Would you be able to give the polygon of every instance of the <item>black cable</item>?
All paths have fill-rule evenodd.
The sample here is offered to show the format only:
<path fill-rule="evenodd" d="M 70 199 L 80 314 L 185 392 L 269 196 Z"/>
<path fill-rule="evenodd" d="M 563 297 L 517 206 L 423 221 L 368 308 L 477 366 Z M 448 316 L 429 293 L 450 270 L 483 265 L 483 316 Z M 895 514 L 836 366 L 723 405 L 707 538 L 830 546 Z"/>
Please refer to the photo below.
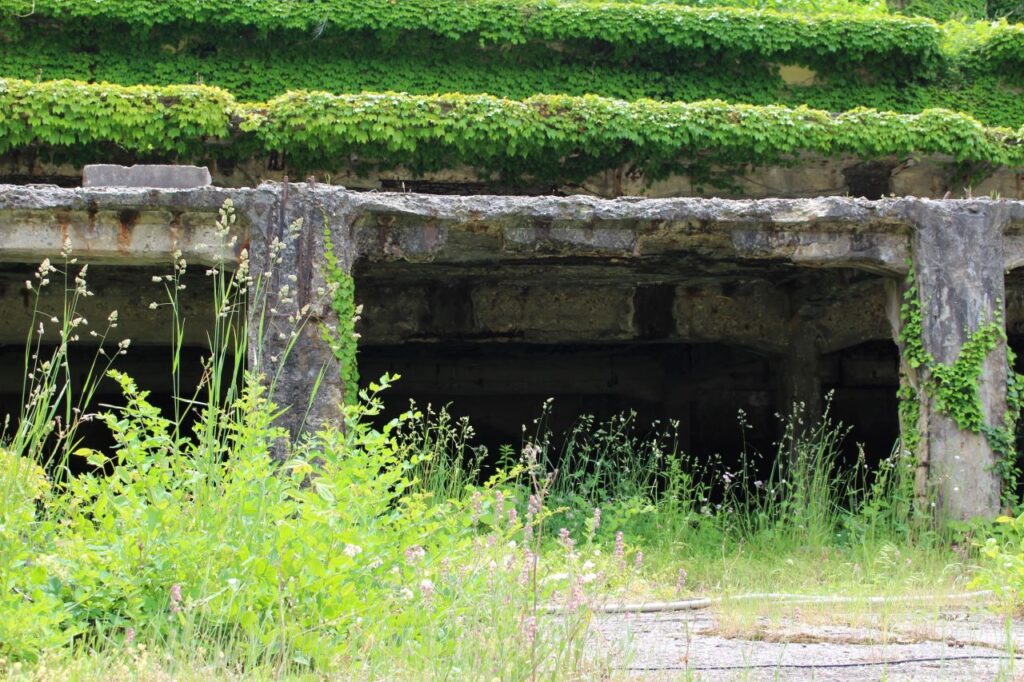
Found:
<path fill-rule="evenodd" d="M 810 664 L 760 664 L 713 666 L 670 666 L 648 667 L 627 667 L 622 670 L 639 671 L 682 670 L 698 672 L 742 670 L 755 669 L 829 669 L 904 665 L 905 664 L 943 662 L 963 660 L 1009 660 L 1009 656 L 975 654 L 944 657 L 931 657 L 890 660 L 871 662 Z"/>

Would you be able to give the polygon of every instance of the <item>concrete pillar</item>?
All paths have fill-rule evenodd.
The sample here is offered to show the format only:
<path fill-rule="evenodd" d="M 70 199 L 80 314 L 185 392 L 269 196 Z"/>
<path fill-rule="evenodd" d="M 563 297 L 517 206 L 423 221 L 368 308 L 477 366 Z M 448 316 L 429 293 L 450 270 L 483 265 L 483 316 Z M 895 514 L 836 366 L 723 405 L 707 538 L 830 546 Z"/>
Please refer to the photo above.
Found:
<path fill-rule="evenodd" d="M 781 365 L 781 395 L 782 399 L 781 414 L 788 418 L 794 410 L 801 407 L 799 427 L 812 427 L 822 415 L 823 401 L 820 372 L 820 363 L 821 355 L 819 334 L 814 325 L 797 316 L 791 324 L 789 343 Z"/>
<path fill-rule="evenodd" d="M 313 184 L 284 184 L 279 189 L 275 207 L 253 222 L 250 231 L 250 249 L 255 291 L 250 293 L 249 370 L 261 374 L 268 387 L 269 397 L 285 412 L 277 422 L 287 428 L 293 440 L 328 423 L 341 426 L 344 389 L 339 361 L 325 335 L 325 330 L 338 330 L 338 318 L 332 306 L 331 288 L 326 275 L 325 230 L 329 230 L 335 253 L 344 272 L 350 272 L 352 258 L 350 232 L 346 219 L 346 199 L 343 193 L 324 191 Z"/>
<path fill-rule="evenodd" d="M 912 238 L 912 252 L 921 309 L 921 334 L 924 350 L 939 363 L 950 365 L 956 361 L 963 345 L 979 327 L 1004 318 L 1004 268 L 1003 229 L 1008 215 L 998 204 L 983 201 L 974 203 L 918 201 L 908 205 L 908 216 L 916 228 Z M 961 429 L 952 418 L 940 409 L 934 392 L 920 389 L 932 379 L 927 368 L 907 368 L 907 377 L 920 400 L 918 463 L 927 470 L 925 495 L 936 504 L 939 519 L 963 519 L 996 516 L 1000 506 L 1000 476 L 995 470 L 997 456 L 982 433 Z M 1000 340 L 984 361 L 978 385 L 985 425 L 1002 427 L 1006 408 L 1007 376 L 1005 341 Z"/>

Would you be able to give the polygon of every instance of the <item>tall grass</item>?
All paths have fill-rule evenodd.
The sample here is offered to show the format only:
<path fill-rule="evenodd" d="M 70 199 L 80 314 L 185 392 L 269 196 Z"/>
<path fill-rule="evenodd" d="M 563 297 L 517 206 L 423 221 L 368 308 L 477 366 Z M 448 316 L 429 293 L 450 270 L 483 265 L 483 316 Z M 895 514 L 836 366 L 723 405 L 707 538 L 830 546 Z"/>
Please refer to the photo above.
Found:
<path fill-rule="evenodd" d="M 596 572 L 570 541 L 541 557 L 540 533 L 547 516 L 542 489 L 516 491 L 505 485 L 511 475 L 547 481 L 538 463 L 495 476 L 486 486 L 475 483 L 474 458 L 462 455 L 473 432 L 467 425 L 409 413 L 375 428 L 382 407 L 378 394 L 364 392 L 358 405 L 346 407 L 344 422 L 292 441 L 276 421 L 282 411 L 269 398 L 287 357 L 267 358 L 267 374 L 246 373 L 246 324 L 270 328 L 261 297 L 264 282 L 250 274 L 245 261 L 232 272 L 222 265 L 208 269 L 215 313 L 202 381 L 190 388 L 180 382 L 182 325 L 177 297 L 187 265 L 179 254 L 156 282 L 164 286 L 171 324 L 173 407 L 166 415 L 111 361 L 130 350 L 130 340 L 106 341 L 118 318 L 112 313 L 105 333 L 91 337 L 98 349 L 84 386 L 72 384 L 68 350 L 88 324 L 76 313 L 76 302 L 87 295 L 87 270 L 66 253 L 62 264 L 41 266 L 32 290 L 64 282 L 63 311 L 36 311 L 39 321 L 62 330 L 51 358 L 41 358 L 43 329 L 34 328 L 27 347 L 25 404 L 19 418 L 0 440 L 0 677 L 27 663 L 30 676 L 58 668 L 101 677 L 171 676 L 282 677 L 297 675 L 425 679 L 476 678 L 529 679 L 603 674 L 607 661 L 585 649 L 590 597 L 621 571 Z M 76 429 L 90 419 L 106 425 L 115 444 L 108 452 L 82 447 Z M 104 376 L 118 383 L 124 398 L 122 407 L 97 409 L 91 399 Z M 559 619 L 542 619 L 542 607 L 553 602 L 566 607 Z M 227 238 L 234 214 L 226 205 L 217 224 Z M 69 461 L 84 457 L 85 472 L 72 476 Z M 308 320 L 296 309 L 292 339 Z"/>
<path fill-rule="evenodd" d="M 537 430 L 526 439 L 527 446 L 535 448 L 543 468 L 553 473 L 547 500 L 554 513 L 549 529 L 567 528 L 575 535 L 587 535 L 592 509 L 600 509 L 604 521 L 597 537 L 609 542 L 617 531 L 644 547 L 650 556 L 685 557 L 691 563 L 716 562 L 725 554 L 743 552 L 762 558 L 839 553 L 852 565 L 869 565 L 893 547 L 912 546 L 947 554 L 950 536 L 940 536 L 913 502 L 913 465 L 896 446 L 874 471 L 868 467 L 863 450 L 851 464 L 844 453 L 850 429 L 832 419 L 828 400 L 825 412 L 817 422 L 806 423 L 800 406 L 780 420 L 780 434 L 772 452 L 762 453 L 746 448 L 729 459 L 717 456 L 701 459 L 682 451 L 678 423 L 640 424 L 635 413 L 627 412 L 602 421 L 584 414 L 565 434 L 554 433 L 546 426 L 550 403 L 543 404 Z M 440 490 L 448 479 L 461 481 L 443 492 L 452 497 L 469 488 L 479 467 L 479 452 L 473 450 L 469 431 L 441 410 L 418 427 L 420 433 L 432 433 L 431 444 L 449 443 L 452 447 L 434 447 L 417 483 L 425 490 Z M 740 413 L 736 427 L 744 432 L 749 428 Z M 466 467 L 467 453 L 477 453 L 472 466 Z M 529 482 L 521 479 L 510 482 L 527 488 Z"/>

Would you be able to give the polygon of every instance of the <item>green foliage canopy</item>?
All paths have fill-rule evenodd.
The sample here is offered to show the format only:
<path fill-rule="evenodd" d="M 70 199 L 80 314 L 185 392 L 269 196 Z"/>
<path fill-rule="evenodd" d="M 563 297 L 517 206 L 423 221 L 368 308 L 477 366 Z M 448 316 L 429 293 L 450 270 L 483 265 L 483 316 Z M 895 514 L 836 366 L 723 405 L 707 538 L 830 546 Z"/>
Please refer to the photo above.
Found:
<path fill-rule="evenodd" d="M 866 158 L 918 152 L 950 155 L 958 160 L 1024 167 L 1021 131 L 986 127 L 964 114 L 937 109 L 911 115 L 860 109 L 837 115 L 801 107 L 734 105 L 719 101 L 684 103 L 644 100 L 629 102 L 593 96 L 541 95 L 518 101 L 482 95 L 417 96 L 397 93 L 342 95 L 318 92 L 292 92 L 264 103 L 240 104 L 226 91 L 205 86 L 131 87 L 63 81 L 38 83 L 0 78 L 0 153 L 32 144 L 73 151 L 110 143 L 135 153 L 198 157 L 241 155 L 282 150 L 297 168 L 330 168 L 342 158 L 422 170 L 469 165 L 484 171 L 549 178 L 585 177 L 597 171 L 631 162 L 655 177 L 689 163 L 767 163 L 808 152 L 826 155 L 851 154 Z M 215 143 L 217 149 L 203 153 L 204 146 Z"/>

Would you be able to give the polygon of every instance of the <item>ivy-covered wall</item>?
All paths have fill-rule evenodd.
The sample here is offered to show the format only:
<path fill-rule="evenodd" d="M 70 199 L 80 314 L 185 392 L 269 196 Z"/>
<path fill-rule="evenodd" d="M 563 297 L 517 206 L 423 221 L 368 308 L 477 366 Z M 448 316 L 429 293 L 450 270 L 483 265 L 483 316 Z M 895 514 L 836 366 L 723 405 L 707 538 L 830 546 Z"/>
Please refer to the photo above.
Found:
<path fill-rule="evenodd" d="M 40 145 L 73 160 L 101 159 L 105 144 L 135 152 L 178 159 L 218 158 L 284 151 L 297 168 L 322 168 L 343 159 L 361 159 L 387 167 L 400 165 L 419 171 L 466 165 L 500 174 L 541 178 L 581 178 L 628 162 L 655 178 L 697 163 L 772 163 L 806 151 L 826 155 L 850 154 L 866 158 L 917 153 L 948 154 L 958 161 L 1024 168 L 1022 131 L 986 127 L 966 115 L 937 109 L 909 115 L 863 109 L 836 115 L 801 107 L 732 105 L 719 101 L 683 103 L 642 100 L 634 103 L 598 97 L 537 96 L 519 102 L 486 95 L 442 95 L 290 93 L 263 103 L 240 104 L 226 91 L 202 86 L 130 87 L 63 81 L 34 82 L 0 78 L 0 153 Z"/>
<path fill-rule="evenodd" d="M 1003 22 L 951 20 L 982 14 L 977 10 L 944 9 L 935 1 L 892 7 L 860 0 L 785 1 L 737 0 L 678 2 L 576 2 L 569 0 L 327 0 L 306 3 L 276 0 L 0 0 L 1 151 L 31 148 L 73 159 L 104 160 L 119 147 L 152 158 L 200 161 L 282 151 L 296 172 L 327 169 L 339 155 L 418 170 L 466 165 L 506 175 L 582 177 L 596 169 L 634 162 L 656 177 L 673 166 L 715 163 L 768 163 L 800 151 L 874 158 L 883 154 L 939 153 L 991 165 L 1019 165 L 1020 130 L 1024 123 L 1024 27 Z M 805 82 L 788 82 L 784 65 L 810 68 Z M 949 17 L 943 24 L 914 14 Z M 123 91 L 116 84 L 149 88 Z"/>

